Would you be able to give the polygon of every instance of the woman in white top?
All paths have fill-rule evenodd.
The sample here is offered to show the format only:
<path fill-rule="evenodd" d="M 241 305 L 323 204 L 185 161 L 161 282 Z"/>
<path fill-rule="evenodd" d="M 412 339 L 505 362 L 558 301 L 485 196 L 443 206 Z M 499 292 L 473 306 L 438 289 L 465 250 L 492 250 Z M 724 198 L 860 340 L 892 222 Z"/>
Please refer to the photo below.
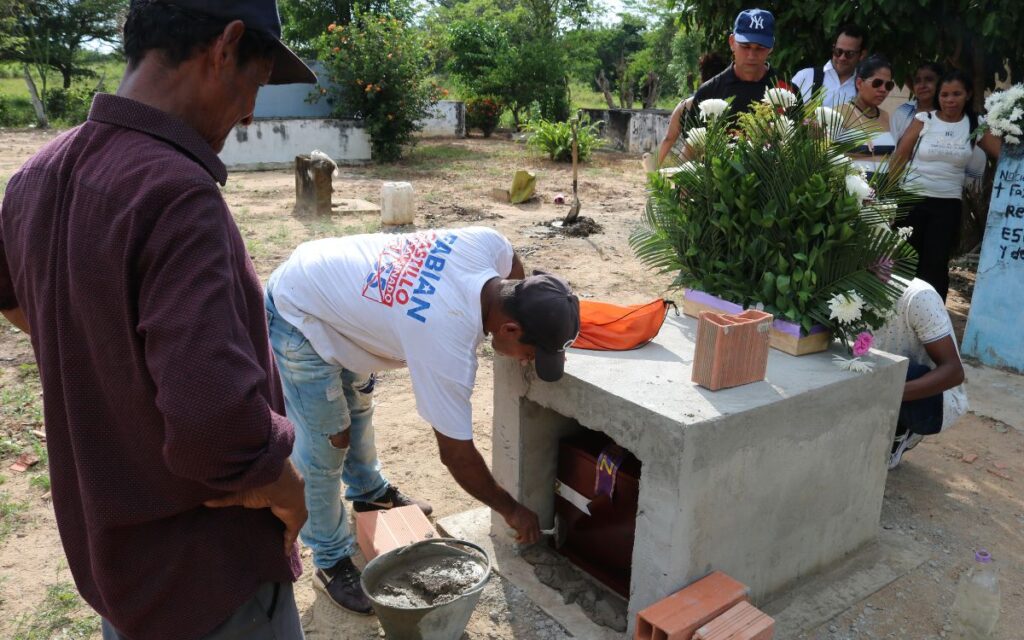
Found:
<path fill-rule="evenodd" d="M 949 286 L 948 265 L 954 242 L 960 227 L 964 174 L 974 150 L 973 133 L 977 126 L 977 118 L 970 105 L 972 83 L 962 72 L 955 70 L 944 75 L 938 89 L 939 108 L 935 111 L 917 114 L 901 140 L 893 157 L 893 165 L 912 160 L 907 188 L 917 192 L 924 197 L 908 214 L 908 224 L 914 229 L 909 241 L 919 256 L 916 276 L 932 284 L 945 301 Z M 991 158 L 997 158 L 1000 152 L 1000 141 L 987 132 L 976 142 Z"/>
<path fill-rule="evenodd" d="M 857 66 L 855 84 L 857 93 L 849 103 L 838 107 L 846 129 L 860 128 L 869 131 L 873 137 L 867 144 L 859 148 L 850 156 L 854 164 L 866 172 L 869 179 L 895 148 L 895 141 L 890 132 L 890 119 L 888 113 L 879 108 L 894 87 L 891 63 L 882 56 L 876 54 L 868 57 Z"/>
<path fill-rule="evenodd" d="M 890 130 L 895 140 L 899 141 L 908 128 L 915 115 L 920 112 L 930 112 L 938 109 L 937 96 L 937 90 L 939 79 L 944 75 L 944 70 L 938 62 L 924 62 L 917 67 L 914 73 L 912 83 L 913 99 L 897 107 L 890 117 Z"/>

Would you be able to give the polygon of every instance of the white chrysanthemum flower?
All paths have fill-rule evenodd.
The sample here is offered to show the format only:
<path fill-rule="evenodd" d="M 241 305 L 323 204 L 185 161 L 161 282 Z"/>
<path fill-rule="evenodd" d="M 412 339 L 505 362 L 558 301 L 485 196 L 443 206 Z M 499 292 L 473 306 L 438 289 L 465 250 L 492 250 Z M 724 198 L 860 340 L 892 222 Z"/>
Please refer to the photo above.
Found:
<path fill-rule="evenodd" d="M 797 104 L 797 96 L 792 92 L 783 88 L 768 88 L 765 92 L 762 102 L 778 107 L 787 108 Z"/>
<path fill-rule="evenodd" d="M 686 132 L 686 144 L 696 150 L 703 149 L 706 141 L 707 131 L 706 127 L 695 127 Z"/>
<path fill-rule="evenodd" d="M 896 231 L 897 235 L 902 239 L 906 240 L 912 235 L 913 231 L 913 226 L 905 226 L 899 227 Z"/>
<path fill-rule="evenodd" d="M 859 175 L 859 170 L 853 162 L 848 156 L 841 154 L 831 157 L 829 161 L 832 166 L 842 169 L 845 174 L 850 174 Z"/>
<path fill-rule="evenodd" d="M 793 121 L 789 118 L 784 116 L 781 116 L 774 119 L 772 125 L 773 127 L 778 133 L 781 138 L 787 137 L 794 127 Z"/>
<path fill-rule="evenodd" d="M 707 120 L 721 115 L 729 109 L 729 104 L 726 100 L 718 99 L 708 99 L 699 103 L 698 108 L 702 119 Z"/>
<path fill-rule="evenodd" d="M 814 116 L 823 129 L 830 132 L 836 130 L 842 126 L 842 115 L 837 111 L 828 107 L 817 107 L 814 112 Z"/>
<path fill-rule="evenodd" d="M 859 175 L 847 175 L 845 180 L 846 188 L 849 194 L 857 197 L 860 203 L 871 197 L 873 193 L 872 189 L 865 179 Z"/>
<path fill-rule="evenodd" d="M 1007 134 L 1004 138 L 1005 141 L 1011 144 L 1020 144 L 1021 140 L 1018 136 Z"/>
<path fill-rule="evenodd" d="M 833 361 L 836 366 L 843 370 L 855 373 L 868 373 L 873 371 L 874 363 L 860 360 L 860 358 L 847 359 L 839 355 L 833 354 Z"/>
<path fill-rule="evenodd" d="M 841 323 L 849 324 L 855 322 L 860 319 L 862 310 L 864 307 L 864 300 L 854 291 L 846 291 L 848 292 L 835 294 L 829 301 L 830 314 L 830 318 L 837 320 Z"/>

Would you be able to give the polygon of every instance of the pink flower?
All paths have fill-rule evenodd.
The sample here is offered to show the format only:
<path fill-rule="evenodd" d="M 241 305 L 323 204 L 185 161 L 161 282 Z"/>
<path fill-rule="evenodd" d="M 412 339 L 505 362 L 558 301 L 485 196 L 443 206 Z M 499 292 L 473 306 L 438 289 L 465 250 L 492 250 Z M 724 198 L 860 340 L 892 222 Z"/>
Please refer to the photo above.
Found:
<path fill-rule="evenodd" d="M 852 352 L 855 357 L 859 357 L 865 355 L 869 350 L 873 342 L 873 335 L 869 332 L 865 331 L 860 333 L 857 337 L 852 348 Z"/>

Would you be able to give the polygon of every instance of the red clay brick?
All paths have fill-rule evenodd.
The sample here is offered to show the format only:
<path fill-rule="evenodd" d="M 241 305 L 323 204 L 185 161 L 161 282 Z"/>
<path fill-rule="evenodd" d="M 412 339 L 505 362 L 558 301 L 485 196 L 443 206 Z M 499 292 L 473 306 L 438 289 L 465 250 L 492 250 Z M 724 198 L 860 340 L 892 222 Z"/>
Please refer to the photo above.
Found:
<path fill-rule="evenodd" d="M 738 314 L 724 314 L 704 311 L 700 313 L 692 370 L 692 381 L 712 391 L 763 380 L 765 376 L 769 345 L 769 334 L 772 325 L 773 315 L 761 311 L 750 309 Z"/>
<path fill-rule="evenodd" d="M 373 511 L 355 513 L 358 543 L 367 562 L 385 552 L 428 538 L 437 537 L 436 530 L 416 504 L 387 510 Z"/>
<path fill-rule="evenodd" d="M 695 631 L 739 602 L 749 600 L 749 588 L 721 572 L 716 571 L 639 612 L 633 640 L 691 640 Z"/>
<path fill-rule="evenodd" d="M 710 622 L 700 627 L 693 636 L 693 640 L 771 640 L 774 630 L 774 620 L 755 607 L 746 602 L 741 602 Z"/>

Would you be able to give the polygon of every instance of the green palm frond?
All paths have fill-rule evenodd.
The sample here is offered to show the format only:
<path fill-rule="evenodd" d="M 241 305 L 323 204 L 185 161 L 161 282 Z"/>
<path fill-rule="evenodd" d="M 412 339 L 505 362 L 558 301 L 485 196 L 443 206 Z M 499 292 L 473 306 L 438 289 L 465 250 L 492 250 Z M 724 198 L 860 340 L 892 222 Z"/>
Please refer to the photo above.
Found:
<path fill-rule="evenodd" d="M 829 316 L 828 302 L 835 294 L 855 290 L 872 310 L 872 321 L 890 309 L 906 284 L 890 275 L 912 277 L 917 256 L 891 227 L 913 203 L 903 186 L 903 171 L 879 171 L 870 182 L 872 193 L 866 202 L 851 190 L 868 188 L 852 175 L 847 156 L 873 136 L 865 129 L 844 130 L 836 116 L 819 123 L 829 112 L 821 110 L 821 94 L 809 103 L 782 108 L 777 105 L 756 105 L 752 114 L 703 120 L 692 114 L 683 121 L 687 131 L 704 126 L 703 145 L 694 158 L 682 161 L 671 175 L 652 174 L 648 184 L 648 197 L 642 224 L 629 241 L 640 261 L 659 272 L 677 273 L 675 286 L 695 288 L 746 305 L 762 302 L 769 311 L 809 328 L 815 322 L 836 328 Z"/>

